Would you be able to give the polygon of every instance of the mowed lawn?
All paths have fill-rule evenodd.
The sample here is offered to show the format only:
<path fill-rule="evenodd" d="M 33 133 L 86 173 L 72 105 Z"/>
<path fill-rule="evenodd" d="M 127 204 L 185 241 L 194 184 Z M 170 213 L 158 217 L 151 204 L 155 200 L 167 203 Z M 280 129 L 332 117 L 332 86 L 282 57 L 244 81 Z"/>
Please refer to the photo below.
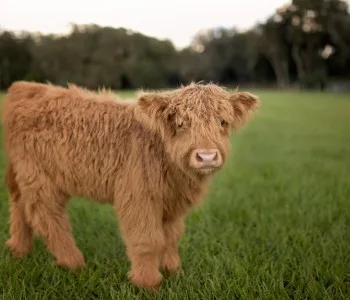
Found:
<path fill-rule="evenodd" d="M 262 102 L 261 111 L 249 126 L 232 138 L 232 152 L 228 164 L 215 179 L 203 205 L 197 209 L 187 218 L 186 230 L 180 245 L 181 256 L 185 275 L 181 278 L 169 277 L 164 282 L 157 296 L 132 287 L 126 276 L 129 267 L 112 208 L 74 198 L 69 207 L 69 214 L 76 240 L 87 260 L 87 269 L 77 274 L 57 268 L 52 263 L 52 258 L 41 239 L 36 238 L 34 252 L 19 261 L 14 260 L 4 245 L 8 237 L 8 214 L 7 193 L 3 182 L 5 162 L 1 146 L 0 260 L 0 299 L 219 299 L 350 299 L 350 95 L 291 92 L 258 92 Z"/>

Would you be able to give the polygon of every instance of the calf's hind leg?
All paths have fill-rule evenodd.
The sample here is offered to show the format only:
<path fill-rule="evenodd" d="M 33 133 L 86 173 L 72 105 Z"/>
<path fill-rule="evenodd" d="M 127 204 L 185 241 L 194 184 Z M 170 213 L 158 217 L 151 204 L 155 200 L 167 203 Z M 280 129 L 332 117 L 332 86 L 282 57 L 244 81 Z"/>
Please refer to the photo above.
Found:
<path fill-rule="evenodd" d="M 68 196 L 61 192 L 53 185 L 51 181 L 39 173 L 35 173 L 35 178 L 30 179 L 31 185 L 23 187 L 23 198 L 25 198 L 25 213 L 28 221 L 35 232 L 44 239 L 49 250 L 55 256 L 57 265 L 71 269 L 79 269 L 85 266 L 84 257 L 77 247 L 72 234 L 70 225 L 65 211 L 68 200 Z"/>
<path fill-rule="evenodd" d="M 21 194 L 17 183 L 15 177 L 16 175 L 11 164 L 9 164 L 6 170 L 5 177 L 5 182 L 8 188 L 9 195 L 10 215 L 10 239 L 6 243 L 7 246 L 11 251 L 15 257 L 20 257 L 26 254 L 31 250 L 32 246 L 32 230 L 25 218 L 23 199 L 21 199 Z"/>

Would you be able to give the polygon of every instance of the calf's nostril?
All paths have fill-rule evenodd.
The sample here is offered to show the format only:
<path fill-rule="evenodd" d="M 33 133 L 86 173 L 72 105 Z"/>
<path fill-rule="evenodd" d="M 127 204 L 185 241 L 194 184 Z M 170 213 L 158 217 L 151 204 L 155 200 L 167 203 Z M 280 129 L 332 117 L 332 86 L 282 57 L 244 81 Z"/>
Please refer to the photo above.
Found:
<path fill-rule="evenodd" d="M 197 161 L 202 162 L 203 160 L 199 153 L 196 153 L 196 157 Z"/>

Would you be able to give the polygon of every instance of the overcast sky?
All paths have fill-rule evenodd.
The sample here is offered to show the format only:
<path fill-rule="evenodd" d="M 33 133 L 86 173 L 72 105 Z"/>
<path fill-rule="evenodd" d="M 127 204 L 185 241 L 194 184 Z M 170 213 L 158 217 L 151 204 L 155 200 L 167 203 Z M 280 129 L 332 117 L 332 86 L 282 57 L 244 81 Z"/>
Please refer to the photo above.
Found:
<path fill-rule="evenodd" d="M 70 23 L 84 24 L 89 23 L 94 23 L 104 26 L 123 27 L 131 29 L 159 38 L 169 38 L 178 47 L 183 47 L 189 45 L 191 39 L 199 30 L 219 26 L 230 27 L 235 26 L 241 29 L 245 29 L 264 19 L 274 12 L 276 8 L 291 1 L 287 0 L 205 0 L 177 0 L 173 1 L 159 0 L 99 0 L 91 2 L 87 0 L 58 0 L 54 1 L 42 0 L 0 0 L 0 25 L 1 29 L 36 31 L 44 33 L 68 33 Z"/>

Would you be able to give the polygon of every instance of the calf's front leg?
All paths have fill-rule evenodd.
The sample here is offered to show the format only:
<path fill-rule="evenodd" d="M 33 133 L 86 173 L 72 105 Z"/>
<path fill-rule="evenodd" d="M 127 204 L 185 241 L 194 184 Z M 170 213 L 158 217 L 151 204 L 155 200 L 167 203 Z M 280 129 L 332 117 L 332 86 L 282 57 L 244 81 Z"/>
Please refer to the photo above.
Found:
<path fill-rule="evenodd" d="M 116 205 L 116 210 L 119 220 L 121 234 L 126 246 L 126 251 L 131 263 L 131 268 L 128 274 L 130 279 L 133 284 L 139 287 L 153 289 L 158 288 L 162 280 L 162 276 L 159 270 L 160 258 L 165 246 L 165 240 L 160 213 L 157 213 L 152 205 L 144 201 L 144 203 L 136 205 Z"/>
<path fill-rule="evenodd" d="M 162 255 L 161 262 L 161 268 L 165 270 L 166 273 L 175 273 L 182 274 L 183 272 L 181 266 L 181 262 L 179 254 L 178 245 L 180 239 L 184 231 L 184 217 L 177 217 L 176 219 L 168 220 L 163 223 L 164 228 L 165 240 L 165 247 Z"/>

